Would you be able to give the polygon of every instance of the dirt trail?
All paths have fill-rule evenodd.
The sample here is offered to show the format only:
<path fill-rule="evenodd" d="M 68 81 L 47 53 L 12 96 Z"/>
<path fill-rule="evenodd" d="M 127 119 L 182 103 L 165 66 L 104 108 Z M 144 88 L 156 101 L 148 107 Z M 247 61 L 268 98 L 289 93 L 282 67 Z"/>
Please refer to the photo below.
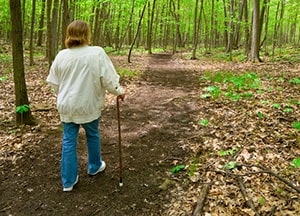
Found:
<path fill-rule="evenodd" d="M 114 104 L 107 106 L 102 115 L 100 129 L 102 137 L 102 148 L 103 158 L 107 164 L 107 171 L 95 177 L 89 177 L 86 172 L 86 148 L 83 131 L 80 131 L 78 148 L 79 166 L 79 182 L 71 193 L 63 193 L 60 180 L 60 170 L 61 131 L 59 127 L 47 130 L 39 144 L 24 150 L 23 156 L 13 164 L 9 162 L 5 162 L 1 165 L 0 214 L 5 215 L 145 215 L 164 215 L 166 205 L 169 201 L 169 190 L 160 190 L 159 187 L 169 175 L 169 171 L 174 160 L 182 163 L 189 158 L 187 150 L 182 148 L 182 140 L 187 137 L 193 136 L 193 123 L 197 116 L 197 95 L 195 89 L 197 85 L 197 78 L 195 73 L 181 70 L 174 70 L 171 55 L 153 55 L 149 60 L 147 68 L 140 80 L 130 83 L 134 90 L 129 93 L 125 101 L 121 103 L 121 121 L 124 164 L 123 180 L 124 185 L 121 189 L 118 185 L 119 181 L 119 160 L 118 156 L 116 108 Z"/>

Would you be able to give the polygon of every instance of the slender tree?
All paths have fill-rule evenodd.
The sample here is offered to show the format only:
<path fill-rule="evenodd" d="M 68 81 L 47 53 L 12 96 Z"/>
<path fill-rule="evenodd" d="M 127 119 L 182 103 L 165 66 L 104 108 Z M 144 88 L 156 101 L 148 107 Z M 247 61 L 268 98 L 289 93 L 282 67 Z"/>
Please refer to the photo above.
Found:
<path fill-rule="evenodd" d="M 261 61 L 259 55 L 259 46 L 260 40 L 259 42 L 260 36 L 260 25 L 259 20 L 260 10 L 259 1 L 261 0 L 253 0 L 253 16 L 252 29 L 252 33 L 251 48 L 250 55 L 248 59 L 251 61 L 255 62 L 256 61 Z"/>
<path fill-rule="evenodd" d="M 44 25 L 45 12 L 46 0 L 42 0 L 41 11 L 39 19 L 38 34 L 37 42 L 37 46 L 41 46 L 42 45 L 43 31 L 44 33 L 43 29 Z"/>
<path fill-rule="evenodd" d="M 30 65 L 32 66 L 34 64 L 34 60 L 33 55 L 34 57 L 33 42 L 34 33 L 35 19 L 36 4 L 36 0 L 32 0 L 32 8 L 31 21 L 30 38 Z"/>
<path fill-rule="evenodd" d="M 142 11 L 139 21 L 137 28 L 137 30 L 133 41 L 130 48 L 128 56 L 128 63 L 131 63 L 130 58 L 131 58 L 131 54 L 133 49 L 133 47 L 135 43 L 140 31 L 141 25 L 144 15 L 147 5 L 149 0 L 146 0 L 146 1 L 142 10 Z"/>
<path fill-rule="evenodd" d="M 11 27 L 12 48 L 13 62 L 14 79 L 15 91 L 15 103 L 16 107 L 22 106 L 26 105 L 29 106 L 29 102 L 27 94 L 27 90 L 25 80 L 24 66 L 23 47 L 23 32 L 22 21 L 21 5 L 20 0 L 10 0 Z M 16 111 L 16 122 L 18 125 L 23 124 L 34 124 L 34 119 L 31 113 L 30 108 L 27 112 L 21 113 Z"/>

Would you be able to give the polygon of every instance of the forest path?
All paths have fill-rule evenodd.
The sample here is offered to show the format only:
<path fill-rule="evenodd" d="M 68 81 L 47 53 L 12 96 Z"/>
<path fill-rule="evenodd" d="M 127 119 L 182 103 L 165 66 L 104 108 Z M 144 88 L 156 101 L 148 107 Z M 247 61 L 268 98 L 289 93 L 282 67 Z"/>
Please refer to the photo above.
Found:
<path fill-rule="evenodd" d="M 101 119 L 100 129 L 102 141 L 102 155 L 107 165 L 106 171 L 94 177 L 89 177 L 86 172 L 86 148 L 84 131 L 80 128 L 78 148 L 79 168 L 79 182 L 70 193 L 62 193 L 60 174 L 61 126 L 47 128 L 47 126 L 40 125 L 38 129 L 30 133 L 44 133 L 36 137 L 38 145 L 32 145 L 28 144 L 28 148 L 15 163 L 4 162 L 1 171 L 1 196 L 0 209 L 0 213 L 4 215 L 145 215 L 165 215 L 166 205 L 169 201 L 169 189 L 163 190 L 159 187 L 169 178 L 170 170 L 176 163 L 184 163 L 188 158 L 188 149 L 184 149 L 183 140 L 187 137 L 193 136 L 194 131 L 193 126 L 196 116 L 197 98 L 196 93 L 193 89 L 194 78 L 190 75 L 190 80 L 180 81 L 184 70 L 171 70 L 175 67 L 172 56 L 156 54 L 149 58 L 147 68 L 140 79 L 129 84 L 132 90 L 127 95 L 126 99 L 120 103 L 123 158 L 123 179 L 124 185 L 121 189 L 118 184 L 119 175 L 118 135 L 115 100 L 111 101 L 103 112 Z M 46 116 L 52 116 L 59 122 L 56 109 L 51 109 Z M 29 141 L 36 144 L 35 139 Z"/>

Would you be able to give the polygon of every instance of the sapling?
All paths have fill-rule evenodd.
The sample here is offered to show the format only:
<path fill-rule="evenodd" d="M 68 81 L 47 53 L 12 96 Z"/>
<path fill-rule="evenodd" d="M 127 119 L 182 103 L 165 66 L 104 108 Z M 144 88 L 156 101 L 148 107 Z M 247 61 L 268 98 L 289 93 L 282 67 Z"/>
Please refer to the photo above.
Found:
<path fill-rule="evenodd" d="M 30 106 L 25 104 L 23 105 L 17 106 L 16 109 L 16 113 L 19 113 L 21 116 L 21 124 L 22 126 L 20 132 L 21 130 L 21 141 L 22 143 L 23 132 L 24 126 L 23 121 L 23 114 L 29 111 L 30 110 Z"/>

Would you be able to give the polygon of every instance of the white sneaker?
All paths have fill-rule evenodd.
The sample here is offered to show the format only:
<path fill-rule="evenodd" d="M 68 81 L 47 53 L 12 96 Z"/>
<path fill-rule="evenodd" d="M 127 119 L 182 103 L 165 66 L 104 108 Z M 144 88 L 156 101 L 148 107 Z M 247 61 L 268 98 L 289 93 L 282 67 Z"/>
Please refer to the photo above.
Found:
<path fill-rule="evenodd" d="M 100 172 L 104 171 L 106 167 L 106 164 L 103 160 L 100 167 L 95 173 L 90 173 L 88 174 L 93 176 L 96 175 Z"/>
<path fill-rule="evenodd" d="M 78 183 L 79 178 L 78 174 L 75 181 L 75 184 L 74 182 L 73 186 L 65 188 L 63 188 L 64 193 L 65 192 L 69 192 L 72 191 L 74 186 Z"/>

